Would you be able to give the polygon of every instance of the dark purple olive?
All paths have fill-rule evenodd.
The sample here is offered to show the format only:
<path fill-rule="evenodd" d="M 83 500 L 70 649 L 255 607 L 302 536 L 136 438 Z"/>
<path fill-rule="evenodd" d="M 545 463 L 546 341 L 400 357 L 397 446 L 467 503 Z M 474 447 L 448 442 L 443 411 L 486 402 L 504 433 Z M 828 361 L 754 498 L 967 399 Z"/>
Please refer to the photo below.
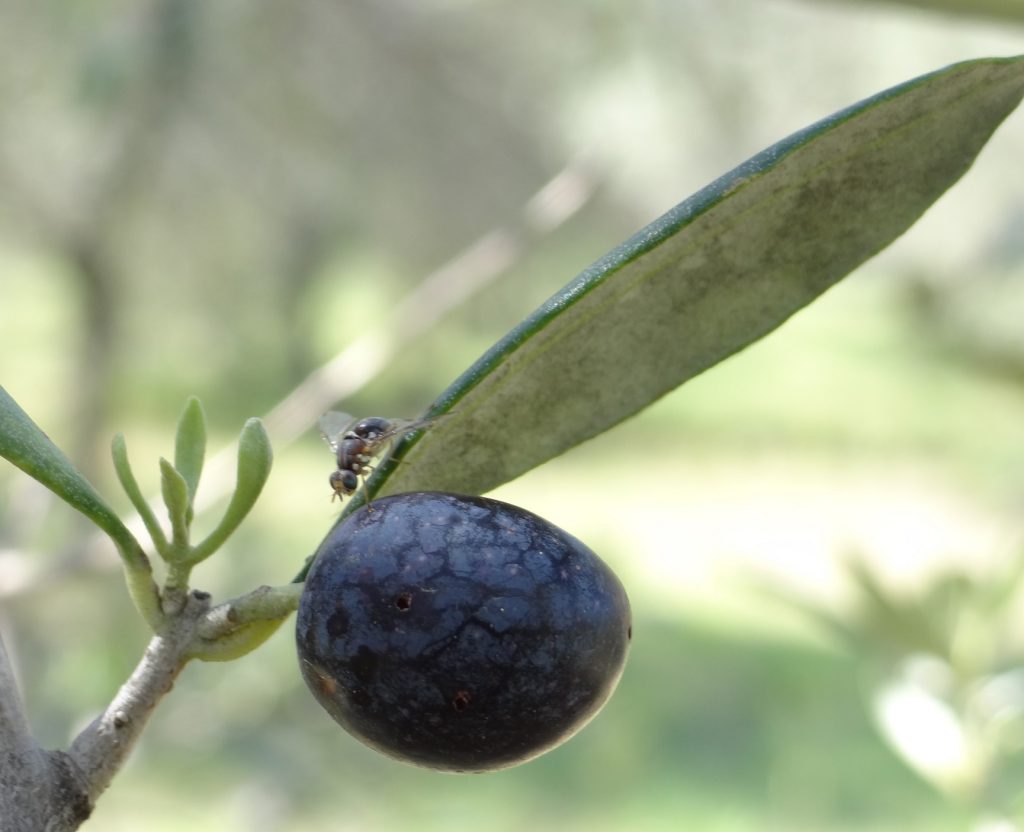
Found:
<path fill-rule="evenodd" d="M 623 587 L 609 567 L 575 538 L 528 511 L 492 499 L 419 491 L 380 499 L 350 515 L 330 533 L 319 549 L 300 600 L 296 632 L 301 671 L 314 696 L 336 721 L 362 742 L 394 758 L 434 769 L 474 772 L 503 768 L 529 760 L 563 742 L 593 717 L 608 698 L 621 675 L 631 635 L 630 607 Z"/>

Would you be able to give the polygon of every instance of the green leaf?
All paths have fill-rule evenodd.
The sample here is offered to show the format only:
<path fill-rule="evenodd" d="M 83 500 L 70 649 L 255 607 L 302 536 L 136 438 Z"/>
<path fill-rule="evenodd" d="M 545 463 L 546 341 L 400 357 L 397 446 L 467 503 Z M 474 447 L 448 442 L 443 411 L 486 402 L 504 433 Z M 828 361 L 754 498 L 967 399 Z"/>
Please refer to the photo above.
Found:
<path fill-rule="evenodd" d="M 200 562 L 218 549 L 243 520 L 256 501 L 269 475 L 272 464 L 272 451 L 269 438 L 260 420 L 252 417 L 244 425 L 239 441 L 237 477 L 236 488 L 223 518 L 210 535 L 194 547 L 188 559 L 191 564 Z"/>
<path fill-rule="evenodd" d="M 243 625 L 212 642 L 195 646 L 188 657 L 207 662 L 222 662 L 233 661 L 253 651 L 267 641 L 283 624 L 287 616 L 271 620 L 259 621 Z"/>
<path fill-rule="evenodd" d="M 964 15 L 972 17 L 981 17 L 1005 20 L 1016 22 L 1024 22 L 1024 0 L 890 0 L 890 2 L 899 5 L 907 5 L 942 12 Z M 861 6 L 860 1 L 856 5 Z"/>
<path fill-rule="evenodd" d="M 188 527 L 189 499 L 187 483 L 184 478 L 167 459 L 160 458 L 161 482 L 162 497 L 166 506 L 172 530 L 172 551 L 184 552 L 188 544 Z"/>
<path fill-rule="evenodd" d="M 420 435 L 401 442 L 371 479 L 371 494 L 431 489 L 483 494 L 625 419 L 684 382 L 765 335 L 908 229 L 967 169 L 1000 122 L 1016 107 L 1024 94 L 1024 59 L 986 59 L 958 64 L 900 85 L 841 111 L 768 148 L 667 213 L 578 276 L 478 360 L 437 399 L 427 415 L 449 414 Z"/>
<path fill-rule="evenodd" d="M 112 439 L 111 449 L 113 464 L 120 483 L 147 529 L 156 549 L 164 558 L 167 554 L 167 541 L 162 528 L 153 511 L 138 485 L 129 462 L 125 437 L 119 433 Z"/>
<path fill-rule="evenodd" d="M 203 467 L 206 447 L 206 419 L 201 403 L 196 397 L 190 397 L 178 422 L 176 438 L 174 467 L 182 476 L 187 486 L 188 505 L 187 520 L 190 524 L 192 517 L 192 507 Z"/>
<path fill-rule="evenodd" d="M 138 542 L 94 488 L 50 439 L 31 419 L 10 396 L 4 388 L 0 386 L 0 455 L 48 488 L 63 500 L 90 519 L 112 539 L 126 560 L 146 560 Z"/>
<path fill-rule="evenodd" d="M 157 589 L 153 582 L 150 562 L 137 540 L 93 487 L 49 438 L 20 407 L 1 385 L 0 387 L 0 455 L 45 486 L 67 503 L 90 519 L 112 539 L 122 560 L 130 594 L 136 606 L 154 632 L 160 632 L 164 625 Z"/>

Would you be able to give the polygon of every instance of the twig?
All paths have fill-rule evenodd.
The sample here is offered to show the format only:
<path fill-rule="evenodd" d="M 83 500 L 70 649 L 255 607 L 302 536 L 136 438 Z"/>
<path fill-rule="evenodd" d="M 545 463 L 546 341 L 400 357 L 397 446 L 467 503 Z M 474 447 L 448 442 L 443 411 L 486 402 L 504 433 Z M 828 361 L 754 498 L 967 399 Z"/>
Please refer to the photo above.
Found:
<path fill-rule="evenodd" d="M 107 787 L 126 760 L 159 702 L 171 687 L 188 660 L 189 648 L 196 638 L 197 626 L 209 609 L 208 597 L 200 592 L 190 595 L 181 614 L 173 618 L 163 633 L 153 637 L 141 661 L 104 712 L 76 737 L 68 752 L 42 750 L 31 733 L 2 640 L 0 644 L 0 828 L 5 832 L 73 832 L 87 819 L 97 798 Z"/>
<path fill-rule="evenodd" d="M 68 754 L 82 774 L 89 802 L 93 803 L 107 787 L 130 753 L 158 703 L 170 690 L 187 661 L 188 649 L 194 638 L 197 623 L 209 608 L 206 594 L 193 593 L 188 598 L 185 608 L 173 619 L 165 632 L 152 638 L 143 657 L 130 677 L 122 686 L 106 710 L 74 739 Z"/>

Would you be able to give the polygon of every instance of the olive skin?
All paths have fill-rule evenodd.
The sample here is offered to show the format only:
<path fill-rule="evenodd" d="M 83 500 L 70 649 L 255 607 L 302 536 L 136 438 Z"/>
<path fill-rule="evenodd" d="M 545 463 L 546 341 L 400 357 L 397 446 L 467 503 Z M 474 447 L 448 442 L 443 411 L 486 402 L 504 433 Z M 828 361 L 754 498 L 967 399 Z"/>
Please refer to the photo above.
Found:
<path fill-rule="evenodd" d="M 612 692 L 622 672 L 631 635 L 630 606 L 623 587 L 611 569 L 577 539 L 530 512 L 489 498 L 416 491 L 375 500 L 334 527 L 319 549 L 298 605 L 296 636 L 301 673 L 316 699 L 348 732 L 372 748 L 401 761 L 444 771 L 479 772 L 512 766 L 538 756 L 569 738 L 594 716 Z"/>

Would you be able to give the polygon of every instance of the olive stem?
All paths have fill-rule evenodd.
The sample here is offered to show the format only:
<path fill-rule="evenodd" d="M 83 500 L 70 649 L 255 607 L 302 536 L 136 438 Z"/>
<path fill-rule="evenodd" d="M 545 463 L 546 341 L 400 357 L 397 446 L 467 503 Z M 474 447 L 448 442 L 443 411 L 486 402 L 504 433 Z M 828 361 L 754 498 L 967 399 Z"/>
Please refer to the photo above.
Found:
<path fill-rule="evenodd" d="M 126 584 L 132 601 L 153 633 L 159 633 L 164 629 L 166 622 L 159 590 L 152 577 L 152 570 L 149 560 L 143 555 L 143 559 L 131 558 L 122 553 Z"/>
<path fill-rule="evenodd" d="M 297 608 L 304 585 L 295 583 L 277 587 L 263 585 L 247 594 L 220 604 L 210 610 L 197 626 L 197 633 L 202 639 L 211 640 L 219 638 L 236 629 L 248 624 L 283 619 Z"/>
<path fill-rule="evenodd" d="M 162 629 L 150 641 L 137 667 L 103 712 L 74 739 L 68 752 L 43 750 L 33 737 L 2 639 L 0 643 L 0 784 L 0 816 L 4 829 L 46 829 L 55 832 L 72 832 L 87 819 L 98 797 L 107 789 L 135 746 L 150 717 L 190 659 L 225 660 L 242 655 L 267 639 L 297 605 L 300 587 L 261 587 L 246 595 L 222 605 L 212 618 L 208 594 L 194 591 L 182 596 L 180 609 L 162 619 Z M 209 633 L 214 620 L 228 628 L 216 642 L 206 642 L 200 635 L 200 628 Z M 205 643 L 207 656 L 195 648 Z"/>
<path fill-rule="evenodd" d="M 178 615 L 183 609 L 186 603 L 192 566 L 184 561 L 183 556 L 171 554 L 168 560 L 168 572 L 165 579 L 161 605 L 162 613 L 166 616 Z"/>
<path fill-rule="evenodd" d="M 120 689 L 104 712 L 75 738 L 68 753 L 71 760 L 80 772 L 90 806 L 108 786 L 127 758 L 156 707 L 165 694 L 169 692 L 188 660 L 188 645 L 192 642 L 197 624 L 208 610 L 208 597 L 201 593 L 191 593 L 181 613 L 170 620 L 164 632 L 153 637 L 137 667 Z"/>
<path fill-rule="evenodd" d="M 303 586 L 299 584 L 290 584 L 278 587 L 261 586 L 247 594 L 220 604 L 208 612 L 197 625 L 193 644 L 190 650 L 190 656 L 204 661 L 226 661 L 235 659 L 254 650 L 269 638 L 292 612 L 297 609 Z"/>

